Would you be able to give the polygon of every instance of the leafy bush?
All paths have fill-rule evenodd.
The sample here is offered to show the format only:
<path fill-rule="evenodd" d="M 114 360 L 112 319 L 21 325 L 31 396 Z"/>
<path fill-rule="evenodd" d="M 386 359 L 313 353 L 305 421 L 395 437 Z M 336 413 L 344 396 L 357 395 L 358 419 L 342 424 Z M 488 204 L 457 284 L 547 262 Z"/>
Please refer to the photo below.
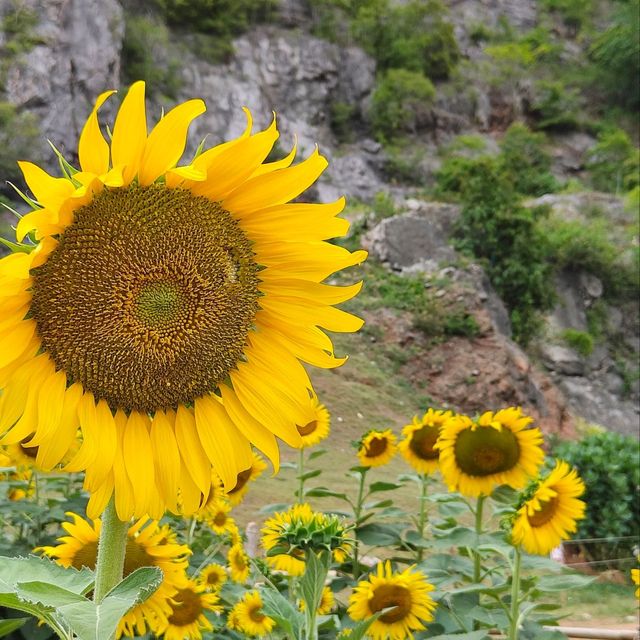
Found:
<path fill-rule="evenodd" d="M 540 80 L 535 83 L 534 90 L 534 98 L 527 112 L 536 120 L 534 128 L 549 130 L 568 130 L 577 128 L 579 124 L 580 114 L 583 108 L 583 101 L 578 91 L 566 86 L 563 82 L 556 80 Z"/>
<path fill-rule="evenodd" d="M 591 175 L 591 180 L 594 187 L 599 190 L 617 193 L 631 190 L 638 185 L 640 167 L 639 150 L 634 147 L 627 133 L 620 129 L 610 129 L 601 133 L 595 146 L 590 150 L 587 165 Z"/>
<path fill-rule="evenodd" d="M 375 58 L 380 69 L 401 68 L 423 73 L 433 80 L 448 78 L 459 60 L 460 54 L 451 24 L 446 19 L 447 9 L 440 0 L 411 0 L 405 4 L 394 6 L 387 0 L 369 0 L 359 3 L 352 20 L 352 31 L 355 39 L 367 52 Z"/>
<path fill-rule="evenodd" d="M 435 89 L 429 79 L 418 73 L 401 69 L 392 69 L 384 74 L 372 97 L 371 117 L 374 130 L 379 139 L 386 140 L 394 139 L 400 132 L 415 132 L 426 124 L 429 117 L 431 105 L 435 96 Z"/>
<path fill-rule="evenodd" d="M 567 329 L 562 333 L 562 337 L 567 344 L 576 351 L 585 357 L 589 356 L 593 351 L 594 345 L 594 339 L 589 333 L 573 329 Z"/>
<path fill-rule="evenodd" d="M 9 6 L 0 23 L 0 30 L 4 35 L 4 41 L 1 46 L 2 52 L 5 56 L 13 57 L 30 50 L 34 46 L 42 42 L 42 39 L 36 36 L 33 31 L 34 27 L 39 23 L 38 13 L 17 0 L 14 0 L 8 3 Z"/>
<path fill-rule="evenodd" d="M 559 184 L 550 172 L 551 164 L 551 158 L 544 148 L 545 140 L 544 134 L 531 132 L 526 125 L 519 123 L 513 123 L 506 132 L 500 144 L 501 150 L 500 160 L 502 172 L 511 183 L 516 191 L 524 195 L 540 196 L 557 190 Z"/>
<path fill-rule="evenodd" d="M 175 98 L 180 87 L 180 61 L 173 52 L 171 35 L 165 24 L 155 19 L 141 15 L 128 15 L 125 24 L 125 31 L 122 49 L 122 66 L 124 71 L 126 84 L 138 80 L 143 80 L 147 83 L 149 91 L 161 93 L 171 98 Z"/>
<path fill-rule="evenodd" d="M 546 9 L 559 14 L 562 18 L 565 24 L 576 32 L 591 24 L 593 18 L 594 8 L 593 0 L 543 0 L 542 4 Z"/>
<path fill-rule="evenodd" d="M 519 203 L 519 198 L 503 168 L 502 159 L 485 156 L 478 158 L 454 157 L 447 159 L 436 176 L 438 193 L 459 199 L 463 206 L 456 230 L 458 246 L 482 262 L 493 285 L 509 309 L 514 339 L 525 345 L 537 332 L 540 324 L 538 311 L 551 306 L 552 296 L 549 281 L 551 271 L 546 258 L 546 245 L 537 223 L 545 211 L 524 208 Z"/>
<path fill-rule="evenodd" d="M 422 165 L 425 155 L 425 151 L 423 147 L 416 144 L 413 139 L 410 138 L 390 143 L 385 144 L 385 159 L 383 168 L 386 178 L 393 182 L 415 185 L 421 185 L 425 183 L 426 176 Z"/>
<path fill-rule="evenodd" d="M 640 27 L 638 19 L 640 8 L 640 0 L 629 0 L 625 2 L 620 2 L 612 25 L 596 38 L 590 49 L 590 56 L 598 72 L 595 85 L 604 89 L 603 96 L 626 108 L 633 110 L 640 106 Z"/>
<path fill-rule="evenodd" d="M 638 441 L 634 438 L 609 432 L 589 434 L 580 441 L 563 441 L 555 447 L 554 455 L 564 459 L 576 467 L 586 486 L 586 492 L 582 498 L 587 504 L 586 518 L 578 523 L 577 537 L 585 539 L 596 538 L 632 538 L 628 540 L 620 540 L 612 544 L 598 543 L 586 545 L 585 549 L 591 559 L 599 560 L 633 555 L 631 551 L 640 533 L 640 513 L 637 508 L 637 493 L 640 482 L 640 468 L 638 464 Z"/>
<path fill-rule="evenodd" d="M 13 190 L 6 185 L 6 181 L 17 182 L 22 178 L 16 161 L 26 157 L 38 157 L 37 151 L 40 141 L 40 133 L 34 114 L 20 113 L 12 103 L 0 102 L 0 191 L 9 194 L 13 194 Z"/>

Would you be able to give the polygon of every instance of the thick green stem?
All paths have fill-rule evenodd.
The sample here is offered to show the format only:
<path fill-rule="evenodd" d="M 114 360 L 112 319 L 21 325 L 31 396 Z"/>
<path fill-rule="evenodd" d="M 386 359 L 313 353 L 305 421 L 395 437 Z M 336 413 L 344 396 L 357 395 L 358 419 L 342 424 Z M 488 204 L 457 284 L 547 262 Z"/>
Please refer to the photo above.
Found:
<path fill-rule="evenodd" d="M 520 581 L 521 553 L 519 547 L 514 547 L 514 559 L 512 573 L 511 600 L 509 622 L 510 622 L 508 640 L 518 640 L 519 628 L 519 609 Z"/>
<path fill-rule="evenodd" d="M 298 465 L 298 477 L 299 481 L 298 496 L 298 502 L 302 504 L 304 497 L 304 448 L 299 448 Z"/>
<path fill-rule="evenodd" d="M 364 493 L 366 477 L 369 468 L 364 468 L 360 473 L 360 477 L 358 494 L 354 512 L 355 525 L 357 529 L 361 515 L 364 497 Z M 354 580 L 357 581 L 360 574 L 359 567 L 359 542 L 357 538 L 357 535 L 354 531 L 354 536 L 353 571 Z"/>
<path fill-rule="evenodd" d="M 421 474 L 421 484 L 420 507 L 418 527 L 421 540 L 424 540 L 424 532 L 427 520 L 426 503 L 426 499 L 429 480 L 429 476 L 426 474 Z M 421 545 L 417 550 L 416 558 L 417 562 L 421 562 L 423 558 L 424 549 Z"/>
<path fill-rule="evenodd" d="M 112 497 L 102 515 L 101 529 L 98 548 L 96 570 L 96 577 L 94 593 L 94 600 L 98 605 L 110 590 L 122 580 L 128 524 L 119 520 L 116 512 L 114 498 Z"/>
<path fill-rule="evenodd" d="M 482 533 L 483 515 L 483 507 L 486 496 L 480 495 L 477 500 L 475 515 L 475 522 L 476 542 L 474 552 L 474 575 L 473 577 L 474 583 L 479 583 L 481 578 L 481 555 L 478 549 Z"/>

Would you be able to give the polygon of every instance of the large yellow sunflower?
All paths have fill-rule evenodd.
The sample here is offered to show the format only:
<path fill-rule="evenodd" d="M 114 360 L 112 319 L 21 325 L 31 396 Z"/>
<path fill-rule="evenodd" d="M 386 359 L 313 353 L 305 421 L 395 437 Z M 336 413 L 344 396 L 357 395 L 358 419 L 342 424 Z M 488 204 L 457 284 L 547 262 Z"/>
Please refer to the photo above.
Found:
<path fill-rule="evenodd" d="M 584 484 L 577 474 L 566 462 L 558 460 L 552 472 L 538 484 L 530 498 L 520 507 L 513 525 L 512 536 L 514 544 L 520 545 L 529 553 L 546 555 L 577 530 L 576 520 L 584 518 L 586 504 L 578 498 L 586 491 Z"/>
<path fill-rule="evenodd" d="M 205 615 L 205 611 L 221 612 L 222 608 L 218 603 L 219 599 L 217 593 L 207 593 L 204 586 L 189 581 L 171 598 L 170 603 L 171 611 L 168 616 L 166 625 L 155 633 L 162 634 L 165 640 L 202 640 L 202 631 L 212 631 L 213 627 Z"/>
<path fill-rule="evenodd" d="M 225 494 L 231 506 L 236 506 L 241 503 L 248 490 L 250 482 L 252 482 L 256 479 L 263 473 L 267 466 L 261 456 L 254 451 L 252 454 L 252 462 L 250 467 L 238 473 L 235 485 Z"/>
<path fill-rule="evenodd" d="M 263 603 L 258 591 L 249 591 L 236 604 L 232 610 L 229 617 L 233 628 L 251 637 L 263 637 L 269 634 L 275 625 L 275 621 L 262 612 Z"/>
<path fill-rule="evenodd" d="M 328 437 L 330 429 L 330 416 L 329 412 L 325 406 L 319 402 L 318 398 L 315 395 L 309 400 L 307 413 L 304 419 L 296 427 L 301 437 L 303 447 L 308 447 L 317 444 Z"/>
<path fill-rule="evenodd" d="M 390 429 L 384 430 L 372 430 L 366 433 L 362 438 L 360 442 L 360 447 L 357 454 L 361 465 L 365 467 L 372 467 L 381 466 L 388 463 L 397 452 L 396 437 Z"/>
<path fill-rule="evenodd" d="M 367 580 L 359 582 L 350 597 L 349 616 L 356 621 L 365 620 L 383 609 L 394 607 L 394 608 L 380 616 L 370 627 L 367 633 L 373 640 L 403 640 L 413 637 L 412 632 L 426 629 L 423 623 L 432 620 L 436 604 L 428 593 L 433 590 L 433 586 L 428 583 L 424 574 L 414 571 L 412 566 L 400 573 L 393 572 L 389 561 L 378 565 L 376 574 L 371 574 Z"/>
<path fill-rule="evenodd" d="M 438 439 L 442 425 L 454 415 L 451 411 L 440 411 L 429 408 L 422 418 L 414 417 L 412 423 L 405 426 L 402 431 L 404 438 L 399 444 L 398 448 L 402 455 L 416 471 L 423 474 L 433 473 L 438 470 L 439 451 L 433 447 Z"/>
<path fill-rule="evenodd" d="M 492 413 L 487 411 L 476 422 L 463 415 L 458 415 L 447 420 L 441 428 L 440 436 L 434 447 L 440 451 L 440 470 L 450 491 L 458 491 L 464 495 L 472 497 L 490 494 L 497 485 L 506 484 L 518 489 L 524 487 L 530 479 L 536 476 L 544 458 L 544 452 L 541 447 L 544 438 L 538 428 L 528 428 L 533 419 L 522 414 L 521 409 L 512 407 Z"/>
<path fill-rule="evenodd" d="M 302 423 L 313 386 L 301 361 L 326 368 L 342 365 L 324 331 L 358 331 L 363 321 L 333 306 L 356 296 L 362 283 L 341 287 L 322 283 L 332 273 L 364 261 L 365 251 L 350 252 L 325 240 L 345 234 L 349 223 L 338 217 L 345 199 L 329 204 L 290 203 L 316 180 L 328 164 L 315 149 L 307 159 L 293 166 L 295 148 L 284 160 L 264 163 L 279 135 L 275 123 L 254 134 L 250 114 L 245 132 L 238 138 L 200 153 L 190 164 L 178 166 L 190 122 L 206 110 L 202 100 L 190 100 L 166 112 L 148 134 L 143 82 L 136 82 L 123 99 L 107 142 L 98 120 L 98 110 L 113 91 L 100 95 L 81 133 L 78 150 L 80 171 L 65 163 L 65 175 L 57 179 L 30 162 L 20 162 L 34 209 L 19 220 L 16 233 L 22 250 L 0 260 L 0 389 L 0 443 L 40 447 L 42 466 L 49 470 L 62 460 L 81 430 L 82 445 L 65 467 L 69 471 L 86 471 L 85 486 L 91 494 L 88 516 L 100 515 L 113 493 L 120 520 L 147 515 L 157 518 L 166 510 L 193 514 L 206 499 L 213 465 L 229 491 L 252 462 L 251 443 L 279 467 L 277 438 L 296 448 L 303 443 L 295 425 Z"/>
<path fill-rule="evenodd" d="M 146 601 L 130 610 L 121 620 L 118 629 L 118 637 L 123 636 L 145 635 L 147 627 L 155 633 L 164 625 L 171 610 L 169 599 L 175 595 L 178 589 L 183 588 L 187 582 L 186 571 L 188 564 L 187 557 L 191 552 L 188 546 L 177 544 L 174 532 L 166 525 L 161 526 L 156 522 L 143 517 L 128 529 L 123 573 L 124 578 L 138 568 L 157 566 L 162 570 L 163 579 L 158 589 Z M 93 525 L 77 514 L 68 512 L 74 522 L 63 522 L 62 526 L 68 535 L 58 539 L 59 545 L 42 547 L 37 550 L 53 558 L 64 567 L 72 566 L 78 569 L 85 566 L 91 569 L 95 568 L 101 524 L 99 519 L 93 521 Z"/>

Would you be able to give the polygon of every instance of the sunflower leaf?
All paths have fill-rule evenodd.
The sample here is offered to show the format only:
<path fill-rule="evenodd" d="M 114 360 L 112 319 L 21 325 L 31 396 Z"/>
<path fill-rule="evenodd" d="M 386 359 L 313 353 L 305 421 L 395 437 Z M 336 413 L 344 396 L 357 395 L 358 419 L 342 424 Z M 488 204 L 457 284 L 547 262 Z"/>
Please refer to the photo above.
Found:
<path fill-rule="evenodd" d="M 263 589 L 261 593 L 263 604 L 262 611 L 277 622 L 278 627 L 286 633 L 289 640 L 296 640 L 303 637 L 303 632 L 304 620 L 303 616 L 287 599 L 274 589 Z"/>
<path fill-rule="evenodd" d="M 23 626 L 30 618 L 20 618 L 6 619 L 0 620 L 0 637 L 4 637 Z"/>
<path fill-rule="evenodd" d="M 386 608 L 367 618 L 367 619 L 360 622 L 354 627 L 353 627 L 350 635 L 348 636 L 350 640 L 362 640 L 365 636 L 368 630 L 375 621 L 382 615 L 388 611 L 392 608 Z"/>
<path fill-rule="evenodd" d="M 306 555 L 306 565 L 305 572 L 299 582 L 300 592 L 305 603 L 305 613 L 315 613 L 321 601 L 324 586 L 331 560 L 331 555 L 327 552 L 322 552 L 319 557 L 314 551 L 309 551 Z"/>
<path fill-rule="evenodd" d="M 0 594 L 15 593 L 17 583 L 34 582 L 48 583 L 68 590 L 77 594 L 83 593 L 94 581 L 94 573 L 86 568 L 79 570 L 72 568 L 65 568 L 49 559 L 31 555 L 25 558 L 18 558 L 0 557 Z"/>

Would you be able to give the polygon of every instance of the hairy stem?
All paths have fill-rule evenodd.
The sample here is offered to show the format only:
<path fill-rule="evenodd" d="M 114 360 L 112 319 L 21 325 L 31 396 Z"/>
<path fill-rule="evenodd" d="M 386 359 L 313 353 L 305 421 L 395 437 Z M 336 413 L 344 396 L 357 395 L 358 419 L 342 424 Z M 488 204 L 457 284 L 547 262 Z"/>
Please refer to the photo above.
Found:
<path fill-rule="evenodd" d="M 305 463 L 304 454 L 304 448 L 299 448 L 298 465 L 298 476 L 299 482 L 298 495 L 297 495 L 299 503 L 302 503 L 304 498 L 304 461 Z"/>
<path fill-rule="evenodd" d="M 363 504 L 365 484 L 368 468 L 364 468 L 364 470 L 360 471 L 360 477 L 358 495 L 354 511 L 354 515 L 356 530 L 361 516 Z M 354 535 L 353 572 L 354 580 L 357 581 L 360 574 L 359 565 L 359 543 L 356 531 L 354 531 Z"/>
<path fill-rule="evenodd" d="M 481 578 L 481 555 L 478 549 L 482 532 L 483 508 L 486 496 L 480 495 L 477 500 L 475 514 L 475 524 L 476 540 L 474 552 L 474 570 L 473 579 L 474 583 L 479 583 Z"/>
<path fill-rule="evenodd" d="M 516 546 L 514 549 L 514 559 L 512 571 L 511 599 L 509 621 L 509 631 L 508 640 L 518 640 L 519 628 L 518 629 L 519 617 L 519 602 L 520 580 L 521 556 L 520 548 Z"/>
<path fill-rule="evenodd" d="M 427 521 L 426 502 L 427 491 L 429 482 L 429 476 L 424 472 L 421 476 L 421 484 L 420 507 L 418 528 L 421 540 L 424 540 L 424 532 Z M 424 549 L 421 545 L 417 550 L 416 558 L 417 562 L 421 562 L 423 558 Z"/>

